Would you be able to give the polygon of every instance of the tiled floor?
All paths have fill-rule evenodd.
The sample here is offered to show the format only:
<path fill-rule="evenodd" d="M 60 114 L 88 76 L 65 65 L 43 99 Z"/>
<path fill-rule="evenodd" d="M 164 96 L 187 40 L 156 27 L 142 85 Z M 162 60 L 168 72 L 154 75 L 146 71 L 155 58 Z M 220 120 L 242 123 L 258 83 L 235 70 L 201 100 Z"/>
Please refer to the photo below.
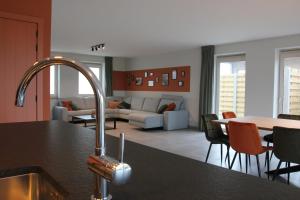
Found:
<path fill-rule="evenodd" d="M 204 161 L 206 156 L 209 145 L 205 137 L 205 134 L 200 132 L 196 130 L 190 129 L 173 131 L 153 130 L 148 130 L 146 131 L 132 126 L 125 122 L 117 122 L 117 129 L 109 130 L 105 132 L 111 135 L 118 137 L 120 132 L 124 132 L 126 139 L 131 141 L 155 148 L 176 154 L 200 161 Z M 227 162 L 223 161 L 221 164 L 220 153 L 220 145 L 213 145 L 208 162 L 212 164 L 227 168 Z M 253 156 L 251 159 L 251 165 L 248 169 L 248 173 L 255 176 L 258 176 L 257 171 L 256 159 Z M 298 187 L 300 187 L 300 173 L 292 173 L 291 176 L 291 185 Z M 260 155 L 260 163 L 263 179 L 268 177 L 263 173 L 267 170 L 264 164 L 265 155 Z M 273 156 L 270 169 L 275 169 L 279 161 Z M 238 160 L 237 158 L 232 170 L 241 171 Z M 283 175 L 280 177 L 278 177 L 276 181 L 285 182 L 288 175 Z M 245 173 L 245 159 L 242 155 L 242 172 Z M 235 152 L 231 149 L 230 154 L 231 160 Z M 224 159 L 226 153 L 226 149 L 224 145 L 223 150 Z M 107 125 L 112 126 L 112 122 L 108 122 Z"/>

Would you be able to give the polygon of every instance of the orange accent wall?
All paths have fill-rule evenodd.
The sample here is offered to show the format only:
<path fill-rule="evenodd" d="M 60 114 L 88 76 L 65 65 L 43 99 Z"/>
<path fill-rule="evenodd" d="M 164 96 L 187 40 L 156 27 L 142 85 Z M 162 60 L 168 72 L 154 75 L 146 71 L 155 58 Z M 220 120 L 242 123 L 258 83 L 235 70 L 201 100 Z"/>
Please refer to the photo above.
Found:
<path fill-rule="evenodd" d="M 50 56 L 51 34 L 51 16 L 52 0 L 27 0 L 23 1 L 17 0 L 10 0 L 8 1 L 1 1 L 0 11 L 14 14 L 21 15 L 29 16 L 38 18 L 42 20 L 43 27 L 41 28 L 40 37 L 42 40 L 42 44 L 41 46 L 42 50 L 39 59 L 45 58 Z M 43 70 L 42 78 L 38 77 L 38 82 L 43 82 L 37 87 L 40 92 L 42 90 L 43 95 L 42 96 L 42 104 L 43 112 L 41 117 L 45 120 L 50 119 L 50 88 L 50 81 L 49 70 Z M 39 86 L 42 85 L 42 87 Z"/>
<path fill-rule="evenodd" d="M 113 90 L 141 91 L 149 91 L 184 92 L 190 92 L 190 66 L 179 66 L 177 67 L 170 67 L 150 69 L 138 70 L 127 71 L 123 72 L 119 71 L 114 71 L 113 76 Z M 164 86 L 162 84 L 162 74 L 168 74 L 169 80 L 168 85 Z M 142 85 L 136 85 L 136 78 L 141 76 L 142 80 Z M 177 75 L 175 80 L 172 79 L 172 71 L 176 69 Z M 148 81 L 154 81 L 154 86 L 148 86 Z M 183 85 L 179 87 L 179 81 L 182 81 Z M 145 77 L 145 72 L 147 72 L 149 76 Z M 154 74 L 150 77 L 151 72 Z M 184 76 L 182 76 L 182 72 L 184 72 Z M 156 81 L 158 77 L 158 82 Z"/>
<path fill-rule="evenodd" d="M 126 72 L 124 71 L 113 71 L 113 75 L 112 86 L 113 90 L 126 90 Z"/>

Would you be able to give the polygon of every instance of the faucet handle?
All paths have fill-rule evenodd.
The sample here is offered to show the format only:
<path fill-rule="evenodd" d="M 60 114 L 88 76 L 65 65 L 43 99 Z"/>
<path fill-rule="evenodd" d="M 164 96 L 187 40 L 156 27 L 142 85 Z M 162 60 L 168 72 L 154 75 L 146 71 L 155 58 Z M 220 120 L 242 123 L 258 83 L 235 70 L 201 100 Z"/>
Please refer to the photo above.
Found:
<path fill-rule="evenodd" d="M 125 135 L 124 133 L 120 133 L 119 144 L 119 162 L 122 163 L 123 163 L 124 153 L 124 147 L 125 139 Z"/>

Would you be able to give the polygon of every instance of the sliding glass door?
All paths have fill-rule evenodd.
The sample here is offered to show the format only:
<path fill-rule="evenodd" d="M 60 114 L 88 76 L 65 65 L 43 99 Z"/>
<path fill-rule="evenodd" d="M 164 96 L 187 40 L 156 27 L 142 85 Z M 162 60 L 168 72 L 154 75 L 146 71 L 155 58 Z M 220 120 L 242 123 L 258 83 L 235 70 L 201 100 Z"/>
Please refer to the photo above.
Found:
<path fill-rule="evenodd" d="M 279 113 L 283 113 L 290 114 L 300 115 L 300 50 L 292 50 L 294 51 L 289 51 L 281 52 L 280 55 L 280 82 L 279 87 L 280 85 L 279 94 Z"/>
<path fill-rule="evenodd" d="M 245 55 L 236 55 L 232 56 L 221 56 L 217 57 L 216 67 L 216 92 L 215 96 L 216 98 L 215 105 L 215 110 L 218 115 L 222 117 L 222 112 L 231 111 L 235 112 L 239 117 L 244 116 L 245 104 L 245 80 L 246 66 Z"/>

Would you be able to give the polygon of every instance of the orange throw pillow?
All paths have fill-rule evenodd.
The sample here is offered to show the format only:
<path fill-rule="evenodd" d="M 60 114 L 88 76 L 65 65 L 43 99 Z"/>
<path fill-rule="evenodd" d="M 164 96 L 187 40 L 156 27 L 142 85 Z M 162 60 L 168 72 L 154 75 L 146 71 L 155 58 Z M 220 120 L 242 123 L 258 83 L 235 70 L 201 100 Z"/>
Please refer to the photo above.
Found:
<path fill-rule="evenodd" d="M 68 111 L 72 111 L 72 101 L 62 101 L 63 108 L 64 107 L 66 107 Z"/>
<path fill-rule="evenodd" d="M 165 111 L 174 111 L 176 107 L 176 104 L 175 103 L 171 103 L 171 105 L 170 103 Z"/>
<path fill-rule="evenodd" d="M 116 109 L 119 105 L 121 102 L 117 101 L 108 101 L 108 108 L 112 109 Z"/>

